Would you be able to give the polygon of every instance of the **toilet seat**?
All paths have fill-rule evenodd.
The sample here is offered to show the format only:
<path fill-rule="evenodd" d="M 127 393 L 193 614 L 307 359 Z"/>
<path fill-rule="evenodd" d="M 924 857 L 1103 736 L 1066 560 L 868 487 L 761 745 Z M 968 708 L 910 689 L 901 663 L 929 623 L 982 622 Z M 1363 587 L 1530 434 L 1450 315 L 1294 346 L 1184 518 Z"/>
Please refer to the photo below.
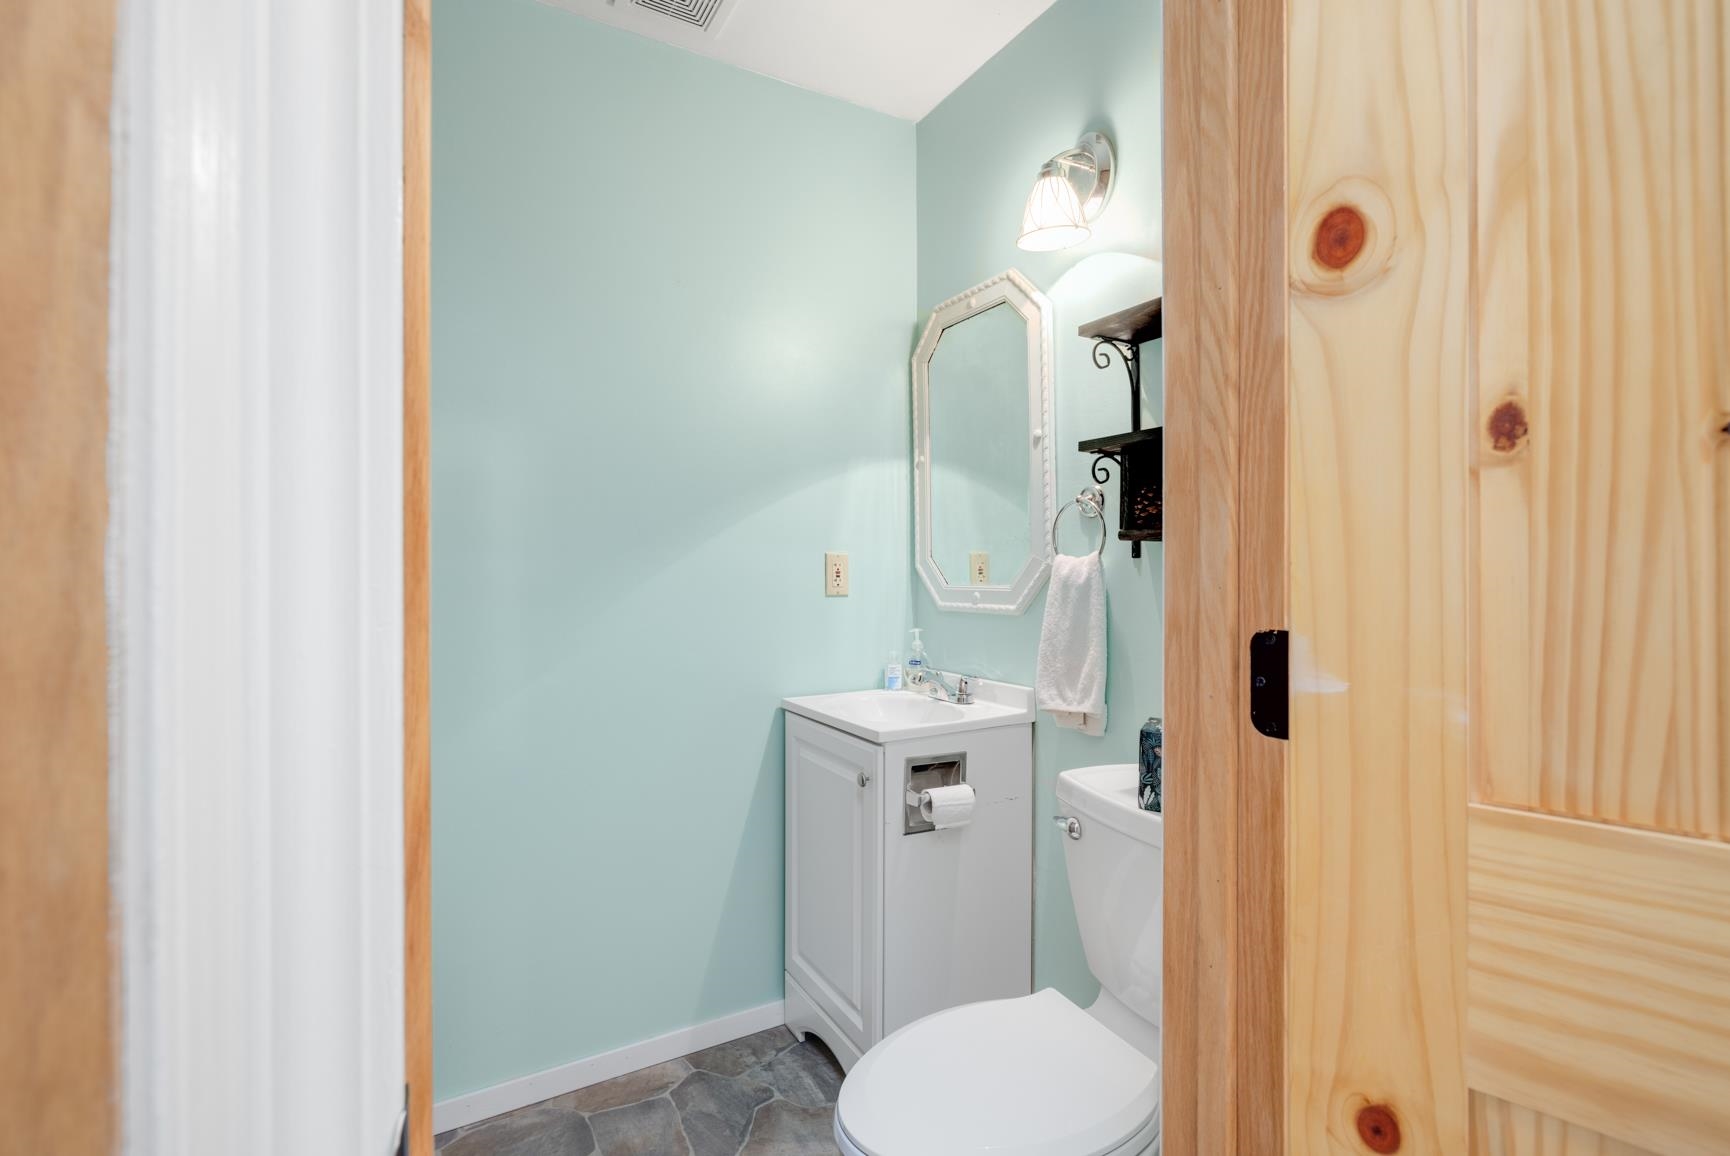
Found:
<path fill-rule="evenodd" d="M 1158 1134 L 1158 1065 L 1053 989 L 1025 997 L 965 1005 L 928 1016 L 895 1032 L 867 1052 L 845 1080 L 836 1106 L 836 1141 L 853 1156 L 1123 1156 L 1147 1152 Z"/>

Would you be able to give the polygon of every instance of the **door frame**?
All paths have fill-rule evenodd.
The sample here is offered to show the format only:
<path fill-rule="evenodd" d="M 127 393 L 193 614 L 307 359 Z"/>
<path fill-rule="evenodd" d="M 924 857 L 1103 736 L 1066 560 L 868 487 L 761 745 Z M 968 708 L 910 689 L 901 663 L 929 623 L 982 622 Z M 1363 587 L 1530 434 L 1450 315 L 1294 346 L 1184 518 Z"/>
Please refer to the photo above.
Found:
<path fill-rule="evenodd" d="M 33 2 L 4 22 L 29 62 L 0 81 L 0 120 L 21 143 L 0 271 L 26 338 L 0 352 L 0 401 L 23 440 L 5 458 L 32 483 L 0 495 L 0 528 L 34 545 L 29 563 L 0 574 L 9 670 L 40 695 L 13 694 L 2 743 L 7 908 L 28 933 L 0 973 L 0 1001 L 14 1030 L 0 1056 L 10 1136 L 29 1147 L 71 1153 L 391 1149 L 407 1070 L 420 1095 L 413 1151 L 431 1152 L 426 939 L 426 296 L 428 0 L 276 6 L 204 0 Z"/>
<path fill-rule="evenodd" d="M 403 0 L 402 144 L 403 458 L 403 679 L 404 962 L 404 1043 L 410 1156 L 433 1156 L 433 1083 L 431 967 L 430 492 L 431 0 Z"/>
<path fill-rule="evenodd" d="M 1286 744 L 1259 733 L 1249 722 L 1248 644 L 1256 631 L 1286 627 L 1286 12 L 1283 0 L 1167 0 L 1164 9 L 1164 204 L 1166 357 L 1165 651 L 1168 767 L 1165 847 L 1162 1143 L 1169 1156 L 1284 1153 L 1286 958 Z"/>
<path fill-rule="evenodd" d="M 7 337 L 0 345 L 0 540 L 8 548 L 0 567 L 0 906 L 8 926 L 0 961 L 0 1109 L 8 1145 L 23 1151 L 105 1156 L 115 1147 L 116 972 L 111 933 L 109 735 L 104 573 L 108 507 L 107 471 L 111 69 L 115 14 L 113 0 L 25 0 L 0 14 L 0 140 L 6 141 L 8 171 L 0 213 L 0 306 Z"/>

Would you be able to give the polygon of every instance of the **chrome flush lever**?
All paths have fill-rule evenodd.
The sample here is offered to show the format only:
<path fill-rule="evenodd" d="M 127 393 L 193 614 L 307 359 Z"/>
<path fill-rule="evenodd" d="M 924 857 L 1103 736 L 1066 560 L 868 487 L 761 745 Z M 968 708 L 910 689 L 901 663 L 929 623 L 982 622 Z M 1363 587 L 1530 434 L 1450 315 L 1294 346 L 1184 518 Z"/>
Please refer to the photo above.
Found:
<path fill-rule="evenodd" d="M 1082 829 L 1079 819 L 1071 816 L 1055 815 L 1053 819 L 1064 831 L 1070 839 L 1079 840 L 1082 836 Z"/>

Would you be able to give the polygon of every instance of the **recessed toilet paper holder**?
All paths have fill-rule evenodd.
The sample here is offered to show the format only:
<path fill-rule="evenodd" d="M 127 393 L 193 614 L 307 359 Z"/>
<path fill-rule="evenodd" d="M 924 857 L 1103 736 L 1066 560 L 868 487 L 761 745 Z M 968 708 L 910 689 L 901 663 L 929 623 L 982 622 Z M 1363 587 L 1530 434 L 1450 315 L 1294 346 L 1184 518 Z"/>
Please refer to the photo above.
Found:
<path fill-rule="evenodd" d="M 967 782 L 965 752 L 938 756 L 924 756 L 908 759 L 905 764 L 904 779 L 904 836 L 935 831 L 935 826 L 920 815 L 920 795 L 936 787 L 961 785 Z"/>

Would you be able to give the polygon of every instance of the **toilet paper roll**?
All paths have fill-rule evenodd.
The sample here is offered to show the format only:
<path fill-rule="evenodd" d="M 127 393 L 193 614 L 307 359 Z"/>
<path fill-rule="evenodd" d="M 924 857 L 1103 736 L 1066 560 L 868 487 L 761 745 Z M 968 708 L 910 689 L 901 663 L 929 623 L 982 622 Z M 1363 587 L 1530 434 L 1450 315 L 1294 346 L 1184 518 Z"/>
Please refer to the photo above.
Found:
<path fill-rule="evenodd" d="M 975 791 L 966 784 L 936 787 L 920 792 L 920 816 L 938 829 L 945 829 L 965 826 L 971 821 L 975 800 Z"/>

